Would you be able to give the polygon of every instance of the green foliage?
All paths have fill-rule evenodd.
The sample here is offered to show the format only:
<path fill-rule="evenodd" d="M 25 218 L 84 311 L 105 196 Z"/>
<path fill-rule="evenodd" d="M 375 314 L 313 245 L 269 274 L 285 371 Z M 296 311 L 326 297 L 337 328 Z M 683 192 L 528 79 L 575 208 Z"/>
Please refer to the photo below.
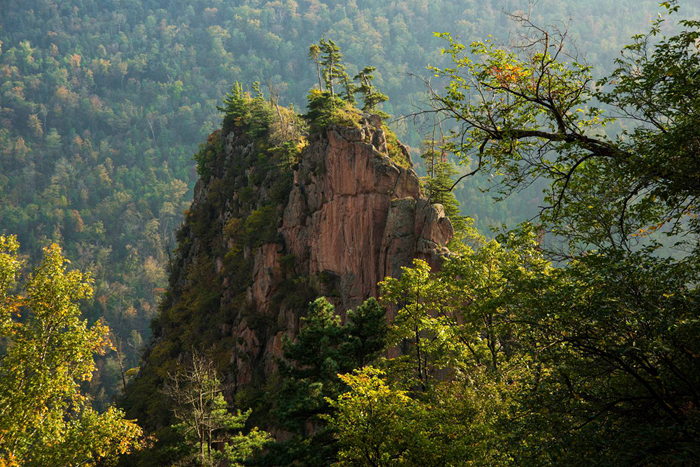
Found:
<path fill-rule="evenodd" d="M 337 411 L 326 417 L 339 443 L 339 465 L 420 465 L 427 458 L 440 465 L 627 465 L 692 464 L 697 454 L 698 413 L 692 402 L 698 387 L 697 298 L 698 261 L 691 257 L 684 261 L 662 260 L 645 251 L 632 254 L 611 250 L 588 254 L 556 269 L 544 259 L 534 231 L 526 229 L 494 241 L 472 236 L 471 245 L 445 263 L 441 272 L 432 272 L 420 261 L 397 278 L 384 281 L 382 300 L 398 311 L 391 328 L 389 343 L 400 345 L 404 355 L 386 362 L 385 375 L 371 370 L 341 377 L 352 389 L 331 401 Z"/>
<path fill-rule="evenodd" d="M 231 435 L 231 431 L 243 429 L 251 411 L 243 413 L 239 410 L 235 413 L 230 413 L 222 392 L 221 384 L 211 361 L 195 353 L 188 366 L 178 368 L 177 372 L 169 375 L 169 379 L 163 389 L 164 393 L 170 398 L 177 424 L 170 428 L 181 437 L 180 441 L 184 446 L 178 449 L 180 453 L 179 458 L 171 460 L 175 465 L 218 466 L 223 461 L 232 466 L 238 466 L 262 447 L 270 438 L 269 434 L 254 428 L 246 435 L 241 432 Z M 215 449 L 217 444 L 224 445 L 219 449 Z"/>
<path fill-rule="evenodd" d="M 373 76 L 393 99 L 385 108 L 397 116 L 412 111 L 411 104 L 421 94 L 420 83 L 402 78 L 405 70 L 419 70 L 427 63 L 445 67 L 433 46 L 431 31 L 452 29 L 457 37 L 507 36 L 507 22 L 489 5 L 449 1 L 363 2 L 359 5 L 324 2 L 304 10 L 292 2 L 193 2 L 181 8 L 167 8 L 155 0 L 137 2 L 51 1 L 10 2 L 0 10 L 2 48 L 0 52 L 0 220 L 4 230 L 18 233 L 32 264 L 39 263 L 39 247 L 60 240 L 72 262 L 95 277 L 95 298 L 86 301 L 83 308 L 90 321 L 104 316 L 125 348 L 124 368 L 136 367 L 139 355 L 138 341 L 150 338 L 148 326 L 166 284 L 162 272 L 169 260 L 165 250 L 179 238 L 181 254 L 191 247 L 193 236 L 203 235 L 203 256 L 224 252 L 226 278 L 244 288 L 252 265 L 242 257 L 246 239 L 235 234 L 232 248 L 218 243 L 212 228 L 232 186 L 242 195 L 235 212 L 242 226 L 248 214 L 265 206 L 251 206 L 260 188 L 292 183 L 288 176 L 271 176 L 277 163 L 293 166 L 294 148 L 277 145 L 274 135 L 292 131 L 291 116 L 271 105 L 257 105 L 258 116 L 245 131 L 270 133 L 268 147 L 254 149 L 253 159 L 266 150 L 271 162 L 242 177 L 253 161 L 245 157 L 231 179 L 217 185 L 203 212 L 190 213 L 184 229 L 175 234 L 196 178 L 190 157 L 200 141 L 218 125 L 217 101 L 234 80 L 272 82 L 288 96 L 301 96 L 317 78 L 322 89 L 320 68 L 306 67 L 303 47 L 325 33 L 332 34 L 352 62 L 383 64 Z M 585 139 L 569 144 L 574 150 L 560 160 L 545 159 L 540 171 L 558 178 L 576 165 L 576 174 L 566 186 L 570 196 L 562 199 L 558 224 L 553 217 L 549 228 L 572 239 L 576 251 L 589 242 L 599 246 L 639 233 L 667 229 L 695 232 L 697 168 L 694 162 L 697 54 L 693 47 L 697 26 L 687 23 L 682 34 L 660 39 L 661 25 L 653 26 L 657 36 L 638 40 L 645 47 L 661 39 L 658 49 L 629 48 L 627 61 L 594 97 L 633 114 L 645 121 L 613 144 L 627 153 L 613 164 L 599 163 L 594 157 L 577 166 L 576 152 L 586 155 Z M 571 3 L 543 0 L 535 11 L 545 19 L 574 16 L 571 29 L 579 47 L 597 66 L 611 62 L 623 38 L 646 21 L 655 0 L 608 2 L 593 0 Z M 474 214 L 480 226 L 530 216 L 541 201 L 537 186 L 496 207 L 471 183 L 457 188 L 465 213 Z M 510 146 L 519 122 L 533 123 L 497 106 L 492 109 L 506 119 L 498 156 L 502 166 L 480 180 L 498 180 L 498 173 L 529 181 L 541 172 L 521 172 L 529 144 Z M 185 296 L 200 312 L 216 302 L 218 284 L 206 287 L 216 265 L 202 260 L 195 268 L 202 278 Z M 483 83 L 512 88 L 525 83 L 510 59 L 487 49 L 482 52 L 496 66 Z M 107 388 L 95 401 L 102 406 L 122 386 L 114 359 L 104 358 L 95 364 L 103 370 L 92 382 L 94 392 Z M 544 74 L 554 79 L 552 101 L 560 110 L 567 107 L 567 71 L 585 79 L 585 69 L 554 65 Z M 182 334 L 188 340 L 212 342 L 220 338 L 213 323 L 222 317 L 204 315 Z M 155 324 L 156 333 L 174 335 L 187 314 L 184 306 Z M 197 161 L 201 174 L 223 173 L 219 151 L 210 149 Z M 151 352 L 163 366 L 181 351 L 181 342 L 165 342 Z M 155 397 L 146 390 L 158 384 L 152 372 L 139 382 L 143 398 Z M 172 283 L 192 277 L 175 258 Z M 340 124 L 356 124 L 356 115 L 348 110 L 335 120 Z M 513 110 L 537 113 L 527 102 L 515 98 Z M 594 109 L 581 106 L 581 124 L 594 119 Z M 470 147 L 474 167 L 482 140 Z M 418 145 L 418 134 L 401 135 L 403 140 Z M 593 138 L 599 130 L 594 125 L 581 133 Z M 149 409 L 154 416 L 166 410 L 153 404 Z M 254 125 L 272 121 L 270 131 Z M 565 151 L 567 141 L 552 142 Z M 698 9 L 686 2 L 691 16 Z M 332 112 L 320 113 L 333 123 Z M 166 296 L 169 304 L 180 297 Z"/>
<path fill-rule="evenodd" d="M 272 108 L 272 104 L 265 99 L 261 91 L 259 82 L 254 82 L 252 88 L 253 94 L 244 91 L 243 87 L 240 83 L 236 82 L 233 87 L 231 92 L 224 97 L 224 106 L 217 108 L 224 113 L 223 132 L 227 135 L 234 127 L 243 128 L 247 136 L 252 139 L 264 139 L 268 136 L 274 117 Z"/>
<path fill-rule="evenodd" d="M 371 66 L 367 66 L 360 71 L 354 78 L 359 84 L 356 89 L 362 96 L 364 103 L 362 110 L 365 112 L 378 114 L 384 118 L 388 118 L 388 115 L 377 109 L 377 105 L 388 100 L 388 96 L 378 91 L 377 87 L 373 85 L 374 76 L 372 73 L 377 69 Z"/>
<path fill-rule="evenodd" d="M 218 110 L 224 113 L 224 120 L 223 124 L 224 130 L 230 129 L 231 127 L 240 126 L 243 122 L 248 112 L 247 103 L 249 96 L 244 92 L 242 84 L 237 81 L 234 84 L 231 91 L 226 96 L 223 100 L 224 106 L 218 108 Z"/>
<path fill-rule="evenodd" d="M 362 114 L 352 105 L 347 103 L 337 96 L 333 96 L 327 91 L 319 91 L 314 89 L 309 92 L 308 99 L 308 109 L 304 117 L 308 123 L 311 132 L 318 132 L 332 125 L 344 126 L 360 128 Z"/>
<path fill-rule="evenodd" d="M 276 210 L 277 206 L 270 204 L 258 210 L 253 210 L 246 219 L 244 226 L 247 244 L 258 246 L 265 243 L 271 243 L 276 239 L 277 233 L 277 217 Z"/>
<path fill-rule="evenodd" d="M 633 200 L 616 203 L 622 208 L 628 210 L 632 225 L 621 233 L 631 232 L 631 228 L 638 228 L 637 235 L 646 235 L 668 224 L 670 233 L 683 232 L 689 219 L 697 233 L 697 201 L 700 196 L 700 167 L 697 156 L 700 139 L 697 129 L 700 98 L 696 92 L 700 70 L 700 51 L 697 44 L 700 33 L 700 20 L 678 20 L 681 31 L 672 37 L 660 36 L 665 17 L 659 16 L 648 35 L 635 35 L 633 44 L 626 46 L 621 57 L 615 61 L 616 67 L 611 75 L 598 81 L 599 91 L 595 97 L 632 118 L 638 123 L 635 127 L 622 133 L 615 142 L 621 153 L 615 169 L 610 169 L 608 177 L 630 180 L 633 184 L 627 191 Z M 672 14 L 678 10 L 677 2 L 664 2 Z"/>
<path fill-rule="evenodd" d="M 351 89 L 347 86 L 348 78 L 345 67 L 341 62 L 342 56 L 340 49 L 333 40 L 322 38 L 319 44 L 321 70 L 326 90 L 330 93 L 331 105 L 335 103 L 334 99 L 335 95 L 335 84 L 337 80 L 346 84 L 346 94 L 352 96 Z M 348 103 L 353 104 L 349 99 Z"/>
<path fill-rule="evenodd" d="M 441 204 L 445 210 L 445 214 L 450 218 L 455 232 L 452 248 L 457 248 L 456 242 L 461 242 L 468 222 L 464 217 L 460 215 L 460 205 L 453 191 L 455 183 L 452 177 L 458 173 L 441 148 L 437 147 L 437 142 L 434 140 L 427 140 L 422 143 L 425 149 L 421 155 L 426 164 L 427 175 L 423 180 L 424 185 L 428 199 L 433 203 Z"/>
<path fill-rule="evenodd" d="M 340 345 L 340 351 L 350 360 L 353 367 L 361 368 L 373 362 L 387 346 L 387 335 L 388 329 L 386 319 L 386 310 L 373 298 L 369 298 L 355 309 L 347 310 L 346 341 Z"/>
<path fill-rule="evenodd" d="M 384 130 L 387 143 L 388 154 L 394 163 L 404 168 L 410 168 L 413 164 L 409 154 L 401 144 L 393 131 L 387 125 L 382 125 L 382 129 Z"/>
<path fill-rule="evenodd" d="M 0 334 L 6 346 L 0 366 L 0 463 L 6 466 L 85 465 L 92 466 L 111 461 L 137 446 L 142 431 L 133 421 L 125 420 L 122 412 L 111 407 L 104 413 L 97 413 L 80 389 L 81 383 L 90 381 L 95 370 L 94 355 L 104 353 L 109 344 L 108 329 L 101 321 L 90 325 L 81 319 L 77 302 L 91 296 L 90 279 L 78 271 L 68 271 L 60 249 L 55 245 L 46 248 L 44 261 L 29 279 L 24 289 L 26 294 L 12 293 L 11 288 L 21 264 L 17 259 L 18 244 L 15 238 L 0 236 L 0 297 L 2 308 Z"/>
<path fill-rule="evenodd" d="M 380 283 L 383 303 L 397 309 L 389 336 L 389 345 L 400 345 L 404 354 L 390 362 L 411 386 L 426 390 L 446 371 L 470 372 L 469 368 L 486 367 L 495 372 L 510 361 L 507 350 L 513 350 L 512 331 L 509 323 L 513 320 L 506 298 L 510 289 L 509 281 L 522 280 L 537 273 L 547 274 L 550 267 L 538 248 L 535 235 L 530 229 L 507 238 L 503 244 L 495 240 L 488 241 L 470 228 L 465 232 L 471 245 L 464 245 L 460 253 L 446 261 L 441 272 L 432 273 L 428 264 L 421 260 L 414 260 L 414 267 L 404 269 L 399 279 L 389 278 Z"/>
<path fill-rule="evenodd" d="M 274 413 L 284 428 L 294 434 L 291 440 L 270 446 L 270 453 L 259 461 L 264 465 L 292 465 L 325 466 L 334 461 L 337 449 L 332 438 L 332 433 L 323 422 L 323 416 L 331 411 L 327 398 L 335 398 L 347 388 L 338 377 L 338 373 L 345 373 L 374 361 L 385 348 L 387 329 L 385 311 L 373 298 L 347 313 L 347 323 L 342 325 L 331 304 L 323 297 L 311 303 L 306 317 L 302 318 L 302 326 L 295 341 L 284 340 L 284 361 L 280 361 L 281 390 L 275 395 L 276 403 Z"/>
<path fill-rule="evenodd" d="M 340 377 L 351 389 L 330 403 L 338 413 L 328 417 L 331 428 L 338 432 L 339 456 L 334 466 L 410 466 L 420 467 L 427 465 L 459 466 L 472 465 L 510 465 L 508 457 L 499 451 L 498 439 L 495 435 L 495 428 L 499 419 L 508 406 L 498 392 L 489 387 L 479 387 L 478 375 L 474 374 L 470 383 L 457 382 L 446 384 L 437 391 L 417 396 L 388 383 L 383 372 L 370 367 Z"/>
<path fill-rule="evenodd" d="M 211 175 L 211 167 L 217 152 L 217 148 L 208 144 L 200 144 L 199 151 L 193 157 L 196 163 L 196 169 L 201 178 L 205 180 L 209 179 Z M 220 143 L 219 145 L 219 152 L 220 150 Z"/>
<path fill-rule="evenodd" d="M 549 426 L 559 427 L 556 437 L 544 438 L 540 444 L 548 453 L 549 461 L 554 464 L 585 465 L 593 462 L 599 465 L 691 465 L 698 456 L 698 412 L 692 401 L 700 383 L 697 375 L 698 355 L 697 284 L 698 265 L 696 260 L 682 261 L 661 260 L 646 252 L 627 254 L 609 250 L 587 255 L 562 268 L 517 284 L 512 295 L 519 297 L 521 309 L 517 317 L 528 325 L 522 338 L 523 345 L 538 350 L 532 353 L 540 367 L 539 380 L 523 398 L 524 410 L 532 414 L 522 431 Z"/>

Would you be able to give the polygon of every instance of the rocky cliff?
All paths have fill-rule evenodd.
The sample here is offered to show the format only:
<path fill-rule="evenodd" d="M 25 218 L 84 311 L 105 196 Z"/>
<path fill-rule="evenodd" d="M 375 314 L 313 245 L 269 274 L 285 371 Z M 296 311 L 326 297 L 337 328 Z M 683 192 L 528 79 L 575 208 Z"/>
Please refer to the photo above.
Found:
<path fill-rule="evenodd" d="M 183 352 L 212 347 L 217 365 L 223 371 L 231 390 L 260 383 L 274 370 L 274 357 L 282 354 L 282 335 L 294 335 L 309 301 L 323 294 L 342 312 L 377 294 L 377 283 L 387 276 L 395 276 L 416 257 L 437 266 L 454 231 L 441 206 L 429 204 L 423 196 L 407 150 L 393 138 L 388 139 L 379 119 L 367 115 L 355 126 L 330 126 L 312 135 L 307 142 L 285 146 L 293 156 L 265 142 L 265 137 L 251 138 L 250 132 L 234 126 L 212 134 L 198 156 L 202 178 L 196 185 L 194 199 L 178 237 L 178 252 L 171 269 L 170 286 L 159 317 L 154 324 L 155 341 L 146 355 L 140 378 L 131 388 L 132 392 L 147 380 L 161 380 Z"/>
<path fill-rule="evenodd" d="M 307 277 L 320 279 L 313 284 L 320 294 L 329 295 L 339 311 L 357 306 L 369 297 L 377 295 L 377 283 L 386 277 L 398 275 L 401 267 L 410 265 L 414 258 L 423 258 L 434 265 L 446 250 L 444 246 L 452 237 L 452 228 L 440 205 L 432 205 L 422 198 L 418 177 L 410 167 L 410 156 L 405 148 L 400 148 L 407 164 L 403 167 L 389 159 L 384 131 L 365 122 L 361 129 L 332 128 L 321 135 L 305 150 L 294 173 L 294 185 L 278 228 L 282 242 L 262 245 L 255 254 L 254 280 L 249 294 L 256 311 L 275 315 L 284 326 L 260 350 L 279 356 L 282 333 L 291 331 L 292 335 L 298 327 L 298 310 L 274 307 L 275 284 L 279 282 L 279 259 L 286 254 L 294 255 L 297 266 Z M 247 333 L 247 328 L 242 325 L 238 332 Z M 235 154 L 235 149 L 229 145 L 229 154 Z"/>

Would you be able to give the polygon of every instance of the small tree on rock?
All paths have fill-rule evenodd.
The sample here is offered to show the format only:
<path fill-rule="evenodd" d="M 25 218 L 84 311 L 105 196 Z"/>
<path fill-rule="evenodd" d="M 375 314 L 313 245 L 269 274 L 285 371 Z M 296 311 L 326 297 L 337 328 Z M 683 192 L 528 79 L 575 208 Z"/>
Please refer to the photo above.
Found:
<path fill-rule="evenodd" d="M 163 391 L 172 401 L 173 414 L 179 423 L 172 428 L 181 434 L 189 448 L 181 460 L 182 465 L 217 466 L 224 459 L 231 465 L 236 466 L 247 457 L 260 448 L 270 439 L 267 433 L 254 428 L 245 436 L 239 431 L 237 435 L 228 435 L 233 430 L 243 429 L 251 411 L 230 413 L 222 391 L 222 387 L 211 361 L 198 354 L 194 354 L 188 365 L 183 367 L 176 374 L 170 374 Z M 215 449 L 215 444 L 223 444 L 223 450 L 219 451 Z"/>
<path fill-rule="evenodd" d="M 369 113 L 378 113 L 384 117 L 387 115 L 377 109 L 377 105 L 378 105 L 388 100 L 388 96 L 380 92 L 377 87 L 373 85 L 374 75 L 372 74 L 377 68 L 368 65 L 353 78 L 360 83 L 359 84 L 356 89 L 361 93 L 364 103 L 362 110 Z"/>

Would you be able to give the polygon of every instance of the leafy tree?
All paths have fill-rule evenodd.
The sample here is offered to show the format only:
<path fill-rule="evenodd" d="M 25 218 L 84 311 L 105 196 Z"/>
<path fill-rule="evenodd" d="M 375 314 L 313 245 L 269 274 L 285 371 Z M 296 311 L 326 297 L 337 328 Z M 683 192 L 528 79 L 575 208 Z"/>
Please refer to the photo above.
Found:
<path fill-rule="evenodd" d="M 272 103 L 266 100 L 260 88 L 260 83 L 256 81 L 252 86 L 252 97 L 251 93 L 244 91 L 242 84 L 236 82 L 231 91 L 226 96 L 224 100 L 224 106 L 219 106 L 218 110 L 224 113 L 224 118 L 223 127 L 224 131 L 229 131 L 234 127 L 244 128 L 247 135 L 251 138 L 256 138 L 263 139 L 267 137 L 273 121 L 273 107 Z M 203 164 L 198 161 L 198 166 Z"/>
<path fill-rule="evenodd" d="M 457 123 L 450 149 L 464 160 L 473 159 L 475 171 L 486 170 L 502 174 L 501 192 L 507 195 L 541 177 L 551 181 L 541 218 L 554 232 L 567 238 L 576 251 L 590 246 L 632 249 L 643 233 L 670 224 L 672 233 L 679 233 L 696 213 L 698 195 L 697 136 L 691 129 L 697 121 L 697 97 L 692 84 L 700 63 L 695 42 L 700 26 L 697 21 L 681 21 L 682 32 L 670 38 L 661 38 L 656 48 L 649 45 L 658 33 L 663 17 L 655 23 L 649 36 L 635 36 L 635 43 L 627 48 L 611 76 L 595 83 L 589 66 L 567 58 L 567 31 L 549 32 L 534 25 L 527 16 L 515 16 L 528 33 L 519 47 L 507 51 L 490 43 L 474 42 L 469 49 L 480 60 L 473 60 L 465 53 L 466 47 L 445 34 L 439 34 L 450 43 L 445 52 L 452 60 L 452 66 L 445 68 L 431 67 L 434 74 L 450 79 L 444 93 L 432 92 L 434 109 Z M 593 99 L 609 104 L 614 112 L 630 117 L 638 124 L 633 130 L 623 132 L 614 139 L 607 136 L 603 127 L 612 120 L 593 104 Z"/>
<path fill-rule="evenodd" d="M 413 268 L 403 268 L 400 278 L 386 278 L 380 285 L 383 303 L 397 307 L 397 311 L 391 326 L 390 343 L 401 346 L 403 355 L 390 363 L 395 366 L 400 365 L 406 369 L 402 377 L 411 380 L 420 390 L 426 390 L 435 378 L 437 370 L 449 367 L 454 355 L 451 351 L 454 344 L 450 316 L 443 313 L 439 314 L 433 313 L 442 307 L 443 301 L 447 299 L 445 292 L 440 283 L 430 280 L 430 267 L 425 261 L 415 260 Z"/>
<path fill-rule="evenodd" d="M 180 368 L 178 372 L 170 375 L 163 390 L 172 402 L 172 409 L 175 417 L 180 423 L 171 428 L 183 437 L 187 447 L 181 458 L 175 462 L 179 465 L 218 466 L 222 460 L 227 460 L 227 465 L 236 466 L 259 450 L 270 438 L 268 434 L 255 428 L 245 435 L 240 432 L 236 435 L 230 436 L 230 431 L 243 429 L 251 411 L 243 413 L 239 411 L 234 414 L 230 413 L 219 381 L 212 363 L 196 353 L 187 368 Z M 224 449 L 218 450 L 214 447 L 218 444 L 222 444 Z"/>
<path fill-rule="evenodd" d="M 517 321 L 515 304 L 510 304 L 512 282 L 521 283 L 540 274 L 548 274 L 551 267 L 538 248 L 537 237 L 531 229 L 496 240 L 488 241 L 470 227 L 466 232 L 468 243 L 451 258 L 444 263 L 440 272 L 433 272 L 425 261 L 415 260 L 412 268 L 404 268 L 399 278 L 386 278 L 380 285 L 382 302 L 397 312 L 390 330 L 389 344 L 401 346 L 404 354 L 388 363 L 412 389 L 425 391 L 445 377 L 445 372 L 469 372 L 476 368 L 486 368 L 498 375 L 502 366 L 506 368 L 518 359 L 513 322 Z"/>
<path fill-rule="evenodd" d="M 646 251 L 629 254 L 610 250 L 590 253 L 569 263 L 566 267 L 513 283 L 507 302 L 517 304 L 516 320 L 527 324 L 518 331 L 520 343 L 540 369 L 535 384 L 521 395 L 523 413 L 529 414 L 524 422 L 511 427 L 515 436 L 540 432 L 543 436 L 533 445 L 540 446 L 534 464 L 575 465 L 684 465 L 694 463 L 698 455 L 698 411 L 696 401 L 700 381 L 698 374 L 699 359 L 696 280 L 699 269 L 696 261 L 661 260 Z M 526 450 L 520 450 L 520 456 L 529 455 Z"/>
<path fill-rule="evenodd" d="M 7 466 L 92 465 L 108 462 L 138 446 L 141 430 L 135 423 L 124 419 L 122 412 L 111 407 L 104 413 L 97 413 L 91 406 L 89 400 L 80 390 L 81 383 L 89 382 L 95 370 L 94 356 L 104 352 L 109 345 L 108 328 L 100 322 L 90 325 L 81 319 L 77 301 L 91 297 L 90 279 L 77 271 L 68 271 L 59 247 L 55 245 L 45 248 L 43 262 L 30 278 L 25 288 L 26 294 L 12 293 L 12 285 L 21 265 L 16 255 L 19 246 L 15 238 L 0 236 L 0 301 L 2 305 L 0 332 L 6 346 L 0 366 L 0 463 Z"/>
<path fill-rule="evenodd" d="M 351 389 L 330 402 L 336 412 L 328 418 L 330 425 L 337 434 L 339 449 L 338 461 L 333 466 L 365 466 L 369 467 L 392 466 L 419 466 L 512 465 L 512 460 L 500 448 L 496 427 L 509 406 L 509 401 L 503 399 L 496 385 L 483 384 L 487 379 L 475 372 L 470 383 L 452 382 L 426 394 L 412 394 L 388 381 L 383 371 L 368 367 L 340 377 Z"/>
<path fill-rule="evenodd" d="M 345 70 L 345 65 L 341 64 L 342 55 L 339 48 L 332 40 L 323 38 L 319 44 L 313 44 L 309 50 L 309 58 L 315 61 L 319 75 L 323 75 L 325 88 L 319 84 L 319 89 L 312 89 L 308 96 L 308 112 L 303 116 L 310 124 L 312 132 L 331 124 L 357 126 L 359 121 L 359 113 L 355 107 L 356 101 L 354 95 L 357 89 L 356 85 L 352 83 L 348 74 Z M 345 88 L 342 95 L 335 93 L 335 84 L 337 80 Z"/>

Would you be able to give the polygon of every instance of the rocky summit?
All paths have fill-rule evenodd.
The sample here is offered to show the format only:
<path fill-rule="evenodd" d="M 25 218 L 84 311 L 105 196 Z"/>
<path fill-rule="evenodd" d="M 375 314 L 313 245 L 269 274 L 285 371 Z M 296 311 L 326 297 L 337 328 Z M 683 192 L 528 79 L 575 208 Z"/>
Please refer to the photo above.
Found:
<path fill-rule="evenodd" d="M 252 137 L 246 129 L 232 125 L 212 134 L 200 152 L 201 176 L 195 188 L 194 199 L 178 236 L 177 257 L 172 261 L 170 285 L 154 328 L 155 338 L 145 357 L 139 376 L 130 389 L 136 392 L 141 384 L 159 385 L 185 355 L 202 348 L 214 348 L 216 365 L 225 376 L 229 393 L 262 385 L 275 370 L 277 359 L 282 357 L 283 336 L 295 337 L 310 301 L 324 295 L 341 314 L 378 294 L 377 283 L 388 276 L 400 276 L 402 266 L 410 266 L 414 258 L 421 258 L 436 268 L 448 251 L 445 246 L 453 236 L 453 228 L 441 205 L 431 204 L 424 196 L 408 151 L 395 137 L 387 138 L 389 131 L 376 116 L 364 114 L 356 125 L 331 125 L 309 136 L 292 162 L 285 164 L 264 137 Z M 134 404 L 135 414 L 154 411 L 152 401 Z"/>

